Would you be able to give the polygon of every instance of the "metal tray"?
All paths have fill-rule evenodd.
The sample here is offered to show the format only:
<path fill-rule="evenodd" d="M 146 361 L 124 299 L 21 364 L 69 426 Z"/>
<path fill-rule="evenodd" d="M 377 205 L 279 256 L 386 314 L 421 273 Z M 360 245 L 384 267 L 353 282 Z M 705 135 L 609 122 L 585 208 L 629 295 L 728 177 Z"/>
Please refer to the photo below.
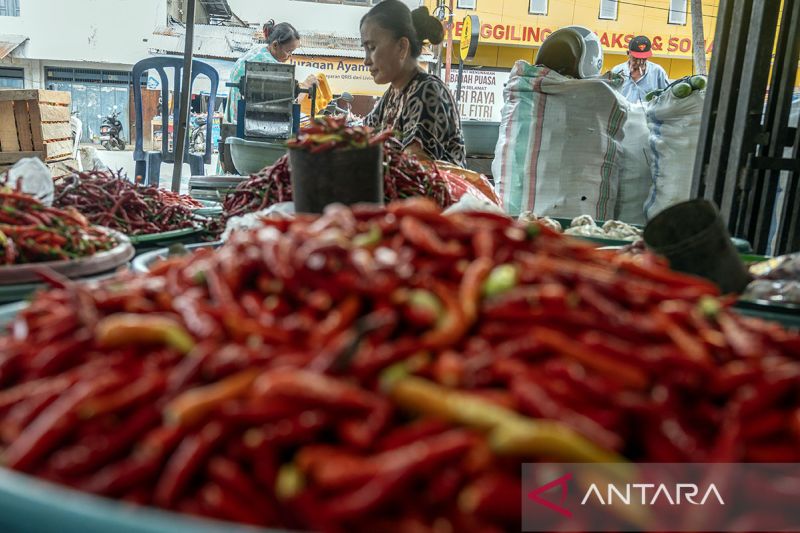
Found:
<path fill-rule="evenodd" d="M 762 300 L 738 300 L 734 306 L 737 312 L 744 315 L 781 323 L 785 328 L 796 330 L 800 330 L 800 305 L 787 303 L 783 304 Z"/>
<path fill-rule="evenodd" d="M 200 233 L 205 230 L 200 227 L 191 227 L 159 233 L 129 236 L 130 241 L 135 245 L 144 244 L 149 244 L 177 239 Z"/>
<path fill-rule="evenodd" d="M 36 263 L 6 266 L 0 267 L 0 286 L 12 286 L 16 287 L 22 284 L 31 283 L 36 284 L 42 280 L 37 273 L 43 269 L 48 269 L 69 278 L 81 278 L 112 270 L 127 263 L 135 254 L 131 241 L 128 237 L 116 231 L 105 228 L 118 242 L 117 246 L 110 250 L 101 252 L 88 257 L 72 260 L 51 261 Z"/>
<path fill-rule="evenodd" d="M 0 530 L 6 533 L 48 533 L 52 532 L 67 533 L 218 533 L 282 533 L 277 530 L 269 530 L 225 522 L 202 519 L 156 509 L 136 506 L 79 492 L 0 467 Z"/>
<path fill-rule="evenodd" d="M 135 257 L 131 264 L 132 271 L 139 273 L 146 273 L 150 271 L 150 267 L 156 262 L 165 259 L 169 256 L 169 249 L 165 247 L 143 253 Z M 199 243 L 186 245 L 186 250 L 191 251 L 207 247 L 216 248 L 223 243 L 220 241 L 209 243 Z"/>
<path fill-rule="evenodd" d="M 204 205 L 202 206 L 204 207 L 195 209 L 194 212 L 197 215 L 212 218 L 217 218 L 221 216 L 223 212 L 223 207 L 221 202 L 212 201 L 208 200 L 197 200 Z"/>

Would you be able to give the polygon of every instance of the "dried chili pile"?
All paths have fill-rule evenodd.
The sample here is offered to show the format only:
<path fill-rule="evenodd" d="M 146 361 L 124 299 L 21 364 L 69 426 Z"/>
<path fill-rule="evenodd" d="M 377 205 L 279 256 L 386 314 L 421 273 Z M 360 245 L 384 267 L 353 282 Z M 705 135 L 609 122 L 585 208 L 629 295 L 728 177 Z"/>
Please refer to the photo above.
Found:
<path fill-rule="evenodd" d="M 362 149 L 380 144 L 393 135 L 389 130 L 376 134 L 372 128 L 361 126 L 348 126 L 344 117 L 325 117 L 302 129 L 296 137 L 288 141 L 287 147 L 306 150 L 312 153 L 317 153 L 334 150 L 349 149 Z"/>
<path fill-rule="evenodd" d="M 383 140 L 384 174 L 384 196 L 387 203 L 401 199 L 423 196 L 431 198 L 440 206 L 445 208 L 455 203 L 445 179 L 435 167 L 425 168 L 416 157 L 403 151 L 401 143 L 392 137 Z M 226 196 L 223 203 L 224 214 L 219 224 L 220 231 L 224 230 L 226 221 L 230 218 L 258 211 L 277 203 L 293 201 L 291 175 L 288 161 L 288 156 L 284 155 L 276 163 L 245 180 Z"/>
<path fill-rule="evenodd" d="M 113 280 L 88 290 L 77 285 L 41 294 L 0 339 L 0 442 L 3 465 L 89 492 L 193 514 L 262 525 L 320 531 L 426 531 L 495 532 L 520 528 L 520 463 L 546 459 L 573 462 L 651 461 L 792 462 L 800 461 L 800 337 L 775 325 L 736 316 L 708 282 L 672 272 L 648 255 L 619 256 L 539 227 L 479 213 L 446 216 L 429 200 L 414 199 L 381 208 L 330 208 L 324 216 L 266 221 L 264 229 L 236 232 L 222 248 L 164 262 L 147 276 Z"/>
<path fill-rule="evenodd" d="M 37 199 L 18 190 L 13 190 L 8 187 L 0 187 L 0 265 L 8 265 L 74 259 L 90 256 L 98 252 L 111 249 L 117 244 L 114 238 L 104 230 L 90 225 L 82 215 L 73 209 L 60 209 L 45 206 Z"/>
<path fill-rule="evenodd" d="M 145 235 L 192 227 L 197 222 L 193 210 L 204 206 L 187 195 L 181 195 L 152 186 L 144 186 L 130 182 L 119 173 L 93 171 L 72 174 L 58 179 L 56 186 L 54 205 L 61 207 L 73 207 L 83 214 L 91 223 L 106 226 L 129 235 Z"/>

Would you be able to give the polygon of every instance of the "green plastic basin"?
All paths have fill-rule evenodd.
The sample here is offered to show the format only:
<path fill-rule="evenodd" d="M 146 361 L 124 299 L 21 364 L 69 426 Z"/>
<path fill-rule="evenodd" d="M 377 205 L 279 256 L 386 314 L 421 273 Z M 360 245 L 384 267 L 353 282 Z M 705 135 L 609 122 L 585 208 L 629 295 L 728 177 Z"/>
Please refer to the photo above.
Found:
<path fill-rule="evenodd" d="M 264 168 L 273 164 L 282 156 L 286 153 L 286 146 L 281 144 L 243 139 L 235 137 L 230 137 L 226 139 L 226 144 L 230 150 L 231 158 L 236 169 L 240 175 L 249 175 L 257 173 Z"/>

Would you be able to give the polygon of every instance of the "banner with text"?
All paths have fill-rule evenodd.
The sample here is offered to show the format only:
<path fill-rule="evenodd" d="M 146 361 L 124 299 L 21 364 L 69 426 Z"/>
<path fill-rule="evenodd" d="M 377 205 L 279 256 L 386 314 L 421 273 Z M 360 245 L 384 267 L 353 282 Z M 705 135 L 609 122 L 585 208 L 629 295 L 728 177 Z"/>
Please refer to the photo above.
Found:
<path fill-rule="evenodd" d="M 331 57 L 313 57 L 293 56 L 289 61 L 296 66 L 296 77 L 302 80 L 309 74 L 319 72 L 324 73 L 334 94 L 340 94 L 346 91 L 354 95 L 382 96 L 388 86 L 375 84 L 368 68 L 363 63 L 363 59 Z"/>
<path fill-rule="evenodd" d="M 460 115 L 463 120 L 487 121 L 500 122 L 503 103 L 503 89 L 509 77 L 509 72 L 505 71 L 481 70 L 464 70 L 460 98 L 457 97 Z M 456 95 L 458 80 L 458 69 L 452 69 L 448 85 L 452 92 Z M 441 78 L 445 77 L 444 70 Z"/>

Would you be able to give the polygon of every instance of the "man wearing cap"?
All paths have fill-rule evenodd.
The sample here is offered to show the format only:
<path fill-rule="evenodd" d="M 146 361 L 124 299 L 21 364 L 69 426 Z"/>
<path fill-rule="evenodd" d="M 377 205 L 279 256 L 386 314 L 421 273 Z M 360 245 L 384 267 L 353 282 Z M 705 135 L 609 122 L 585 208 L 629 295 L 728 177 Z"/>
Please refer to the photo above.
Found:
<path fill-rule="evenodd" d="M 651 41 L 645 36 L 636 36 L 629 42 L 628 59 L 625 63 L 618 65 L 612 69 L 613 74 L 621 74 L 624 78 L 624 82 L 620 89 L 621 93 L 632 103 L 644 102 L 647 94 L 653 90 L 666 88 L 669 84 L 669 80 L 665 71 L 660 65 L 648 62 L 648 58 L 652 57 L 652 48 Z"/>

